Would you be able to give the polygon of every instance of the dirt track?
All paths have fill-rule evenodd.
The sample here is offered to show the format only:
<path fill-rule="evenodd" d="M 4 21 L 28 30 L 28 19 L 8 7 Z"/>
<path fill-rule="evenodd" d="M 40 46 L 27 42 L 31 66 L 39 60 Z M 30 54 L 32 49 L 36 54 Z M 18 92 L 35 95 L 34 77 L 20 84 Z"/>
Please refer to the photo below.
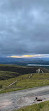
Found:
<path fill-rule="evenodd" d="M 46 87 L 34 88 L 26 90 L 17 91 L 4 94 L 0 94 L 0 111 L 10 111 L 14 109 L 17 109 L 21 107 L 33 104 L 38 103 L 40 102 L 35 101 L 35 98 L 36 96 L 42 98 L 43 100 L 41 101 L 44 101 L 49 100 L 49 86 L 44 86 Z"/>

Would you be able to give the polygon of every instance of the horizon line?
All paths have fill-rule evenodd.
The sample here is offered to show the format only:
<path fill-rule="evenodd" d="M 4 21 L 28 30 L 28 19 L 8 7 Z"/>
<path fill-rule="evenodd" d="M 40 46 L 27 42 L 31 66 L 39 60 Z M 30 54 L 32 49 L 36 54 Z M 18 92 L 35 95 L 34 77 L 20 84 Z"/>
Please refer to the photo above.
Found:
<path fill-rule="evenodd" d="M 37 58 L 35 57 L 40 58 L 44 58 L 44 57 L 48 58 L 49 56 L 49 54 L 32 54 L 30 55 L 15 55 L 7 56 L 5 57 L 12 58 Z"/>

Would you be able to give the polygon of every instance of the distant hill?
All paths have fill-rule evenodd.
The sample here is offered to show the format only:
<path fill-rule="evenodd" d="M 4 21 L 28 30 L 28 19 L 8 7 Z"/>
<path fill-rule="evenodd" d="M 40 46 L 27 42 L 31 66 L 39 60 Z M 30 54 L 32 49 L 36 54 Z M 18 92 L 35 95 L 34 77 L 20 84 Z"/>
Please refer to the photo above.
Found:
<path fill-rule="evenodd" d="M 0 57 L 0 64 L 13 64 L 17 65 L 26 66 L 29 64 L 33 64 L 42 65 L 49 65 L 49 58 L 14 58 L 4 57 Z"/>
<path fill-rule="evenodd" d="M 0 80 L 6 80 L 10 78 L 14 78 L 19 76 L 22 75 L 28 74 L 39 73 L 37 72 L 40 68 L 40 72 L 38 72 L 43 74 L 44 73 L 49 73 L 49 69 L 42 67 L 32 67 L 22 66 L 8 65 L 0 65 Z"/>
<path fill-rule="evenodd" d="M 18 73 L 19 75 L 32 73 L 36 73 L 36 69 L 37 71 L 40 67 L 40 71 L 41 70 L 45 73 L 49 73 L 49 69 L 42 67 L 37 66 L 33 67 L 35 66 L 30 67 L 24 66 L 20 66 L 8 65 L 0 65 L 0 71 L 9 71 Z"/>

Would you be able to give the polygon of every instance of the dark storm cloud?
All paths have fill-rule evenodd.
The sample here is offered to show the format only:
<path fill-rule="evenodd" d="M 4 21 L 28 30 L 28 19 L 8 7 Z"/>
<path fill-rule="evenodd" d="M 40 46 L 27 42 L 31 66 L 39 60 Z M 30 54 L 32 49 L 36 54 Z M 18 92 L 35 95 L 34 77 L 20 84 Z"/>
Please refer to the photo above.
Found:
<path fill-rule="evenodd" d="M 49 0 L 0 0 L 0 55 L 11 55 L 32 54 L 38 53 L 45 54 L 43 53 L 48 54 L 49 52 Z"/>

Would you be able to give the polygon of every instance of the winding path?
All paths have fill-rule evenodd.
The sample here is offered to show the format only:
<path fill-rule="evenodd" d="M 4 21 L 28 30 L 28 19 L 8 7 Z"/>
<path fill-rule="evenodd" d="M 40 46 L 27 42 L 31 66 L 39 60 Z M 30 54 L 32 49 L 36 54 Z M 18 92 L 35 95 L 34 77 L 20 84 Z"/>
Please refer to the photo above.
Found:
<path fill-rule="evenodd" d="M 39 102 L 35 101 L 35 97 L 37 96 L 42 97 L 43 100 L 41 101 L 44 101 L 49 100 L 49 86 L 44 86 L 46 87 L 33 88 L 25 90 L 17 91 L 3 94 L 0 94 L 0 111 L 12 111 L 10 110 L 21 108 L 21 107 L 33 104 L 37 103 Z"/>

